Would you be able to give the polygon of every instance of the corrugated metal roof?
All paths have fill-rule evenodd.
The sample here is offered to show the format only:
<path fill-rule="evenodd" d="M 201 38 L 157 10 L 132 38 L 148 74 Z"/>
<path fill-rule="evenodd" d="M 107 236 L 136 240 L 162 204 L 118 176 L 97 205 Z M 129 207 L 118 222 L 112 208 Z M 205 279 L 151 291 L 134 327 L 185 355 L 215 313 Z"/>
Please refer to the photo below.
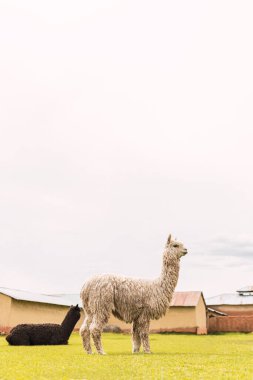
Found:
<path fill-rule="evenodd" d="M 52 294 L 50 295 L 34 293 L 26 291 L 6 288 L 0 287 L 0 293 L 7 295 L 13 298 L 13 299 L 25 301 L 51 304 L 67 306 L 79 304 L 82 305 L 79 294 Z M 170 306 L 191 307 L 197 306 L 197 305 L 202 294 L 200 291 L 190 291 L 188 292 L 175 292 L 172 299 Z"/>
<path fill-rule="evenodd" d="M 222 294 L 217 296 L 211 297 L 206 299 L 206 303 L 209 307 L 209 305 L 215 306 L 213 305 L 253 305 L 253 295 L 241 295 L 237 293 L 234 293 L 230 294 Z"/>
<path fill-rule="evenodd" d="M 175 292 L 172 299 L 170 306 L 182 306 L 187 307 L 197 306 L 197 305 L 202 294 L 200 291 L 191 291 L 187 292 Z"/>
<path fill-rule="evenodd" d="M 81 304 L 80 298 L 78 294 L 60 294 L 50 295 L 34 293 L 26 291 L 1 287 L 0 288 L 0 293 L 4 294 L 13 298 L 13 299 L 27 301 L 31 302 L 35 302 L 51 304 L 67 306 L 70 306 L 76 304 L 82 305 Z"/>

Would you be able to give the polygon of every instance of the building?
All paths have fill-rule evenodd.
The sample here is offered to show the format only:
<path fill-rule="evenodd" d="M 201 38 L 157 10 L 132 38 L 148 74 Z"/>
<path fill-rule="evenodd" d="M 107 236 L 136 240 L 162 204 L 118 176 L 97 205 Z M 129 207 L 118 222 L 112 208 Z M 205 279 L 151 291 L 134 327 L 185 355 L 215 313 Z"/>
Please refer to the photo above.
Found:
<path fill-rule="evenodd" d="M 13 327 L 21 323 L 61 323 L 70 305 L 81 304 L 81 302 L 78 294 L 66 294 L 46 295 L 5 288 L 0 288 L 0 332 L 7 332 Z M 202 334 L 207 334 L 206 304 L 202 292 L 175 292 L 171 303 L 171 307 L 164 317 L 158 320 L 151 321 L 150 330 L 153 332 L 180 332 Z M 132 326 L 123 322 L 111 316 L 109 320 L 109 324 L 119 326 L 123 331 L 130 332 Z M 83 320 L 83 312 L 81 317 L 75 328 L 79 329 Z"/>
<path fill-rule="evenodd" d="M 0 332 L 8 332 L 13 327 L 21 323 L 61 323 L 65 316 L 70 305 L 80 304 L 79 296 L 75 295 L 50 295 L 38 294 L 19 290 L 4 288 L 0 288 Z M 81 318 L 77 323 L 76 328 L 79 328 L 81 324 Z"/>
<path fill-rule="evenodd" d="M 242 332 L 253 332 L 253 286 L 247 286 L 236 291 L 236 293 L 223 294 L 213 297 L 207 299 L 206 302 L 208 307 L 220 313 L 224 313 L 224 316 L 217 315 L 210 319 L 208 328 L 209 332 L 231 332 L 235 331 Z"/>

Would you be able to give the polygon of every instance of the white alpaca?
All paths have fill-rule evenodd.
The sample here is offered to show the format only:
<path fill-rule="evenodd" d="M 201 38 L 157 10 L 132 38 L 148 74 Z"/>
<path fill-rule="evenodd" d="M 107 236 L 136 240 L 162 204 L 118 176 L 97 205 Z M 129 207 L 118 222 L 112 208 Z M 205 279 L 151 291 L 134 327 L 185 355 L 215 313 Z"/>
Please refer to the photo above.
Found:
<path fill-rule="evenodd" d="M 158 319 L 164 315 L 169 307 L 176 284 L 178 280 L 180 258 L 187 253 L 187 249 L 180 243 L 172 240 L 170 235 L 166 244 L 163 256 L 163 262 L 161 276 L 154 280 L 135 279 L 114 275 L 102 275 L 93 277 L 85 283 L 81 291 L 80 295 L 86 315 L 85 319 L 80 330 L 84 348 L 88 354 L 92 353 L 90 342 L 90 335 L 91 333 L 96 349 L 99 354 L 104 354 L 101 342 L 101 333 L 104 327 L 107 323 L 111 313 L 116 317 L 128 323 L 133 323 L 132 332 L 133 352 L 139 352 L 141 344 L 145 353 L 150 353 L 149 338 L 149 328 L 150 320 L 154 319 Z"/>

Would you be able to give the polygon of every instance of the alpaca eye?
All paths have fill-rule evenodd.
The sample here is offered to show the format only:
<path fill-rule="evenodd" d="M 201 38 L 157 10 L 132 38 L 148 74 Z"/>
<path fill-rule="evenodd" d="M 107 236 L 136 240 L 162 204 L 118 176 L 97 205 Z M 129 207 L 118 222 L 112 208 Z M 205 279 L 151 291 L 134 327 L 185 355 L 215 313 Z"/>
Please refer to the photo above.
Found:
<path fill-rule="evenodd" d="M 176 248 L 178 248 L 180 246 L 177 244 L 172 245 Z"/>

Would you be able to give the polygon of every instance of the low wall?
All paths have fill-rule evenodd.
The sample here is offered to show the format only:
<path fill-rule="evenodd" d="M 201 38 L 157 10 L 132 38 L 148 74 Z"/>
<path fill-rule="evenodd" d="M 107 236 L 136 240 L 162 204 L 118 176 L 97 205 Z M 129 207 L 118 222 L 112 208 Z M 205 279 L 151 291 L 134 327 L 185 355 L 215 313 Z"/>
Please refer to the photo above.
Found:
<path fill-rule="evenodd" d="M 221 316 L 219 317 L 213 317 L 209 319 L 209 323 L 208 332 L 253 332 L 253 316 Z"/>
<path fill-rule="evenodd" d="M 7 326 L 0 326 L 0 335 L 4 335 L 9 333 L 12 328 Z"/>

